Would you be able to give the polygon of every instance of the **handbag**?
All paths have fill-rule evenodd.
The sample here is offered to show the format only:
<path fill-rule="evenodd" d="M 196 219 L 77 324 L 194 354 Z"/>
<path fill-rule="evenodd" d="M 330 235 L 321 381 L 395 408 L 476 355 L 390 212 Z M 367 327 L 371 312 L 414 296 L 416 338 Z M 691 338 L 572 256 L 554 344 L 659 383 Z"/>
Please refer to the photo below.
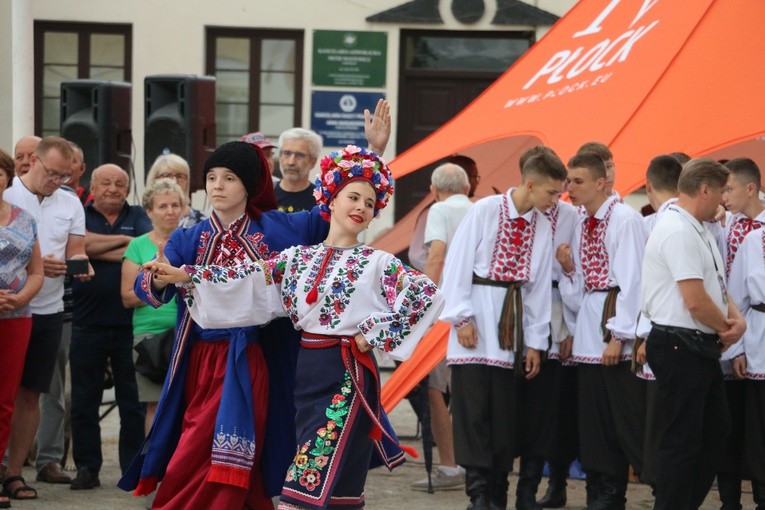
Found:
<path fill-rule="evenodd" d="M 134 349 L 138 354 L 135 364 L 136 371 L 154 383 L 161 384 L 164 382 L 168 369 L 172 353 L 175 333 L 172 328 L 162 333 L 154 334 L 143 339 L 134 346 Z"/>

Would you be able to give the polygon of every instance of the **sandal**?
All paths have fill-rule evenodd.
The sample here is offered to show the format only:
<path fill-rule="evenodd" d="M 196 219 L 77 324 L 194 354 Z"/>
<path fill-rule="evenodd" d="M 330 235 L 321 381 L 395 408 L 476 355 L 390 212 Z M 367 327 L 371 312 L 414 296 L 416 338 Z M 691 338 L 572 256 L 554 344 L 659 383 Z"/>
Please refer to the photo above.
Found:
<path fill-rule="evenodd" d="M 11 508 L 10 497 L 5 491 L 4 489 L 0 491 L 0 509 L 2 509 Z"/>
<path fill-rule="evenodd" d="M 37 498 L 37 490 L 27 485 L 26 482 L 22 476 L 12 476 L 6 478 L 3 483 L 4 492 L 12 499 L 19 500 L 31 500 Z M 19 496 L 19 492 L 25 492 L 23 491 L 33 492 L 33 495 L 29 496 Z M 21 482 L 21 485 L 12 490 L 8 487 L 12 484 L 17 482 Z"/>

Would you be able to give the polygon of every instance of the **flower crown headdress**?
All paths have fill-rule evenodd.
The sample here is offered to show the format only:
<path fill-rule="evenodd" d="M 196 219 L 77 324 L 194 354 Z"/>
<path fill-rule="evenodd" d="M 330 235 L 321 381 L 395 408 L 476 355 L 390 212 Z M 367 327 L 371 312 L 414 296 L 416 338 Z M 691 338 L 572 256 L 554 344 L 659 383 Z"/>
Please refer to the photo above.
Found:
<path fill-rule="evenodd" d="M 329 204 L 341 189 L 350 182 L 363 181 L 370 183 L 376 192 L 376 200 L 374 208 L 374 216 L 377 217 L 379 211 L 385 207 L 394 192 L 393 179 L 386 164 L 374 153 L 353 145 L 348 145 L 344 149 L 334 152 L 322 159 L 320 164 L 321 172 L 315 183 L 314 196 L 320 208 L 320 213 L 323 219 L 329 221 L 331 215 Z"/>

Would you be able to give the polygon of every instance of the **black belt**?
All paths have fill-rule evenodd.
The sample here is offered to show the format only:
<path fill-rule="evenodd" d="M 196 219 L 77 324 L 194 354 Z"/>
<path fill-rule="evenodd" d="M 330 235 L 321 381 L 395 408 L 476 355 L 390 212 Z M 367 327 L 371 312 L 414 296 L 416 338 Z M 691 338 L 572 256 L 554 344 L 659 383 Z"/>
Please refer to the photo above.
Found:
<path fill-rule="evenodd" d="M 668 333 L 675 334 L 685 334 L 695 336 L 704 341 L 718 342 L 719 336 L 715 333 L 706 333 L 696 329 L 672 326 L 661 325 L 653 322 L 651 322 L 652 328 Z"/>
<path fill-rule="evenodd" d="M 552 282 L 552 288 L 559 288 L 559 282 L 554 280 Z"/>
<path fill-rule="evenodd" d="M 706 333 L 696 329 L 662 325 L 651 322 L 652 328 L 677 337 L 690 352 L 700 357 L 708 359 L 719 360 L 721 352 L 720 350 L 721 344 L 719 337 L 716 333 Z"/>
<path fill-rule="evenodd" d="M 759 304 L 755 304 L 751 305 L 751 308 L 756 311 L 760 312 L 765 313 L 765 303 L 757 303 Z"/>

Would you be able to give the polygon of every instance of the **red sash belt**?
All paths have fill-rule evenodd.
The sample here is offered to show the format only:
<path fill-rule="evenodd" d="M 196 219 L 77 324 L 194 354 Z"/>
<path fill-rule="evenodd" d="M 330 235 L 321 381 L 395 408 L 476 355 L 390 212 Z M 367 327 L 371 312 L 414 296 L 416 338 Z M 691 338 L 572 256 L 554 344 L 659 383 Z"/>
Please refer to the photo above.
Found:
<path fill-rule="evenodd" d="M 373 423 L 373 427 L 369 434 L 370 438 L 376 441 L 381 441 L 383 433 L 391 441 L 408 453 L 412 454 L 413 449 L 401 446 L 395 438 L 382 426 L 380 414 L 382 409 L 380 397 L 380 382 L 377 368 L 370 352 L 361 352 L 358 347 L 354 338 L 347 336 L 332 336 L 303 332 L 300 346 L 307 349 L 322 349 L 340 346 L 344 365 L 351 378 L 352 384 L 358 395 L 361 403 Z M 376 393 L 375 397 L 376 411 L 372 408 L 363 391 L 361 385 L 363 381 L 360 371 L 354 369 L 354 362 L 357 362 L 370 371 L 374 379 Z M 413 457 L 417 456 L 415 451 Z"/>

